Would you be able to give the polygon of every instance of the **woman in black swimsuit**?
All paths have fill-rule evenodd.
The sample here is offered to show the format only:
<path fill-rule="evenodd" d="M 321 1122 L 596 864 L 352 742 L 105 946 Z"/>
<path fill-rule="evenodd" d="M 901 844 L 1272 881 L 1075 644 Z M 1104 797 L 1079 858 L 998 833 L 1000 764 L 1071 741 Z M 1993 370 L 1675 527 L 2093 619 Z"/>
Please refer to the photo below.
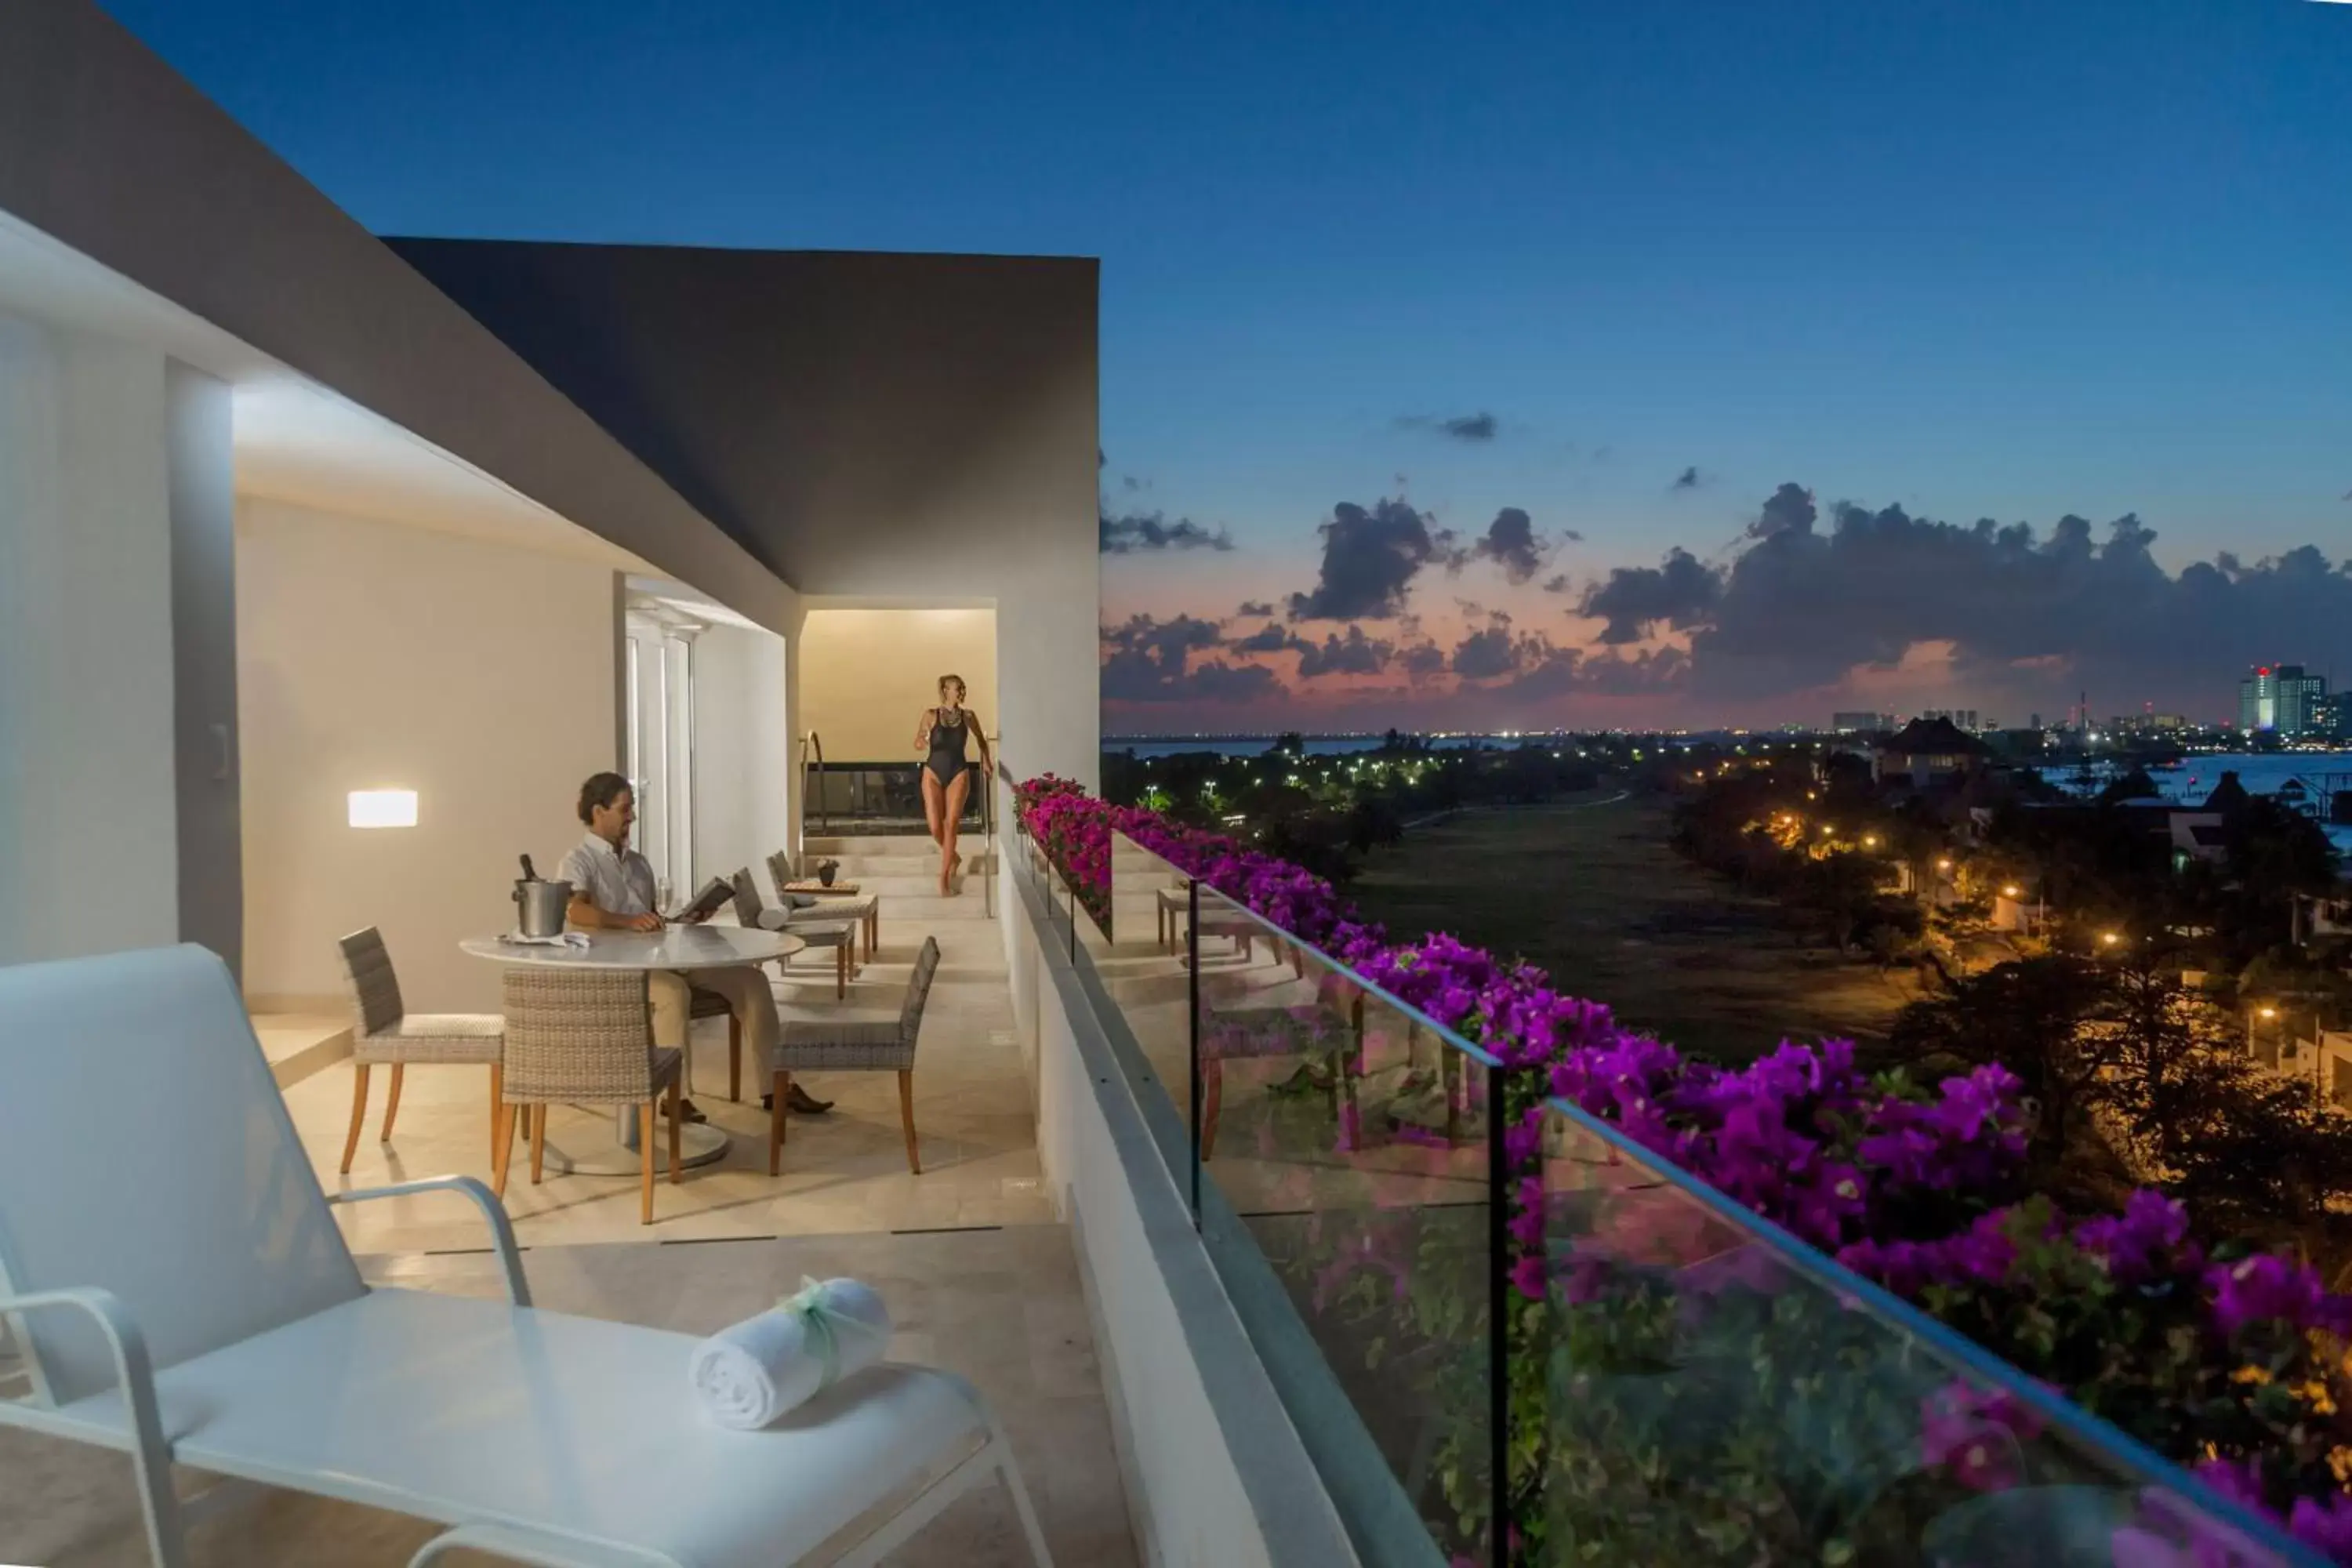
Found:
<path fill-rule="evenodd" d="M 967 737 L 977 742 L 983 770 L 992 774 L 992 763 L 985 732 L 964 705 L 966 688 L 960 676 L 943 675 L 938 684 L 940 705 L 924 711 L 916 737 L 916 749 L 926 753 L 920 782 L 930 835 L 942 850 L 939 889 L 943 897 L 956 892 L 953 878 L 958 865 L 958 830 L 971 786 L 965 751 Z"/>

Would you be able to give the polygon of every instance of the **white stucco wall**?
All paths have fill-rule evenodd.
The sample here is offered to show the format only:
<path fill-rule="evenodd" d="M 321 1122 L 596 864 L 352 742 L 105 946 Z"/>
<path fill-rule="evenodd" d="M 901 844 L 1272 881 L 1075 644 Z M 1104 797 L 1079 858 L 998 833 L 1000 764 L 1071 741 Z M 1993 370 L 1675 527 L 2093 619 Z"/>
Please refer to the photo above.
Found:
<path fill-rule="evenodd" d="M 335 938 L 368 924 L 383 930 L 408 1006 L 416 1011 L 497 1011 L 497 968 L 457 952 L 459 939 L 510 927 L 517 855 L 528 851 L 547 877 L 582 831 L 572 812 L 579 783 L 591 773 L 614 766 L 614 577 L 610 569 L 446 534 L 248 499 L 237 516 L 238 674 L 245 735 L 243 803 L 247 994 L 257 1002 L 340 996 L 342 984 Z M 354 829 L 348 825 L 347 793 L 378 786 L 416 790 L 419 821 L 415 828 Z"/>
<path fill-rule="evenodd" d="M 695 743 L 694 882 L 748 868 L 764 897 L 769 896 L 765 857 L 787 847 L 790 832 L 787 808 L 792 753 L 786 702 L 784 638 L 765 632 L 722 625 L 698 633 L 694 645 Z"/>
<path fill-rule="evenodd" d="M 0 315 L 0 963 L 171 943 L 180 931 L 173 717 L 173 641 L 165 359 L 154 352 Z"/>

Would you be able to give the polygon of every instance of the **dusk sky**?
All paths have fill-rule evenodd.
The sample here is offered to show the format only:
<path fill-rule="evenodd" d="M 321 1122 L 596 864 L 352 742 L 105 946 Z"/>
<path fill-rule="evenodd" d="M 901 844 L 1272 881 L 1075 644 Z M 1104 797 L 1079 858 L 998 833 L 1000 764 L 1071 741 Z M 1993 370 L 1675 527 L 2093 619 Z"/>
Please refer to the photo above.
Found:
<path fill-rule="evenodd" d="M 897 5 L 732 0 L 110 1 L 110 10 L 365 224 L 383 233 L 761 247 L 1087 254 L 1101 257 L 1106 731 L 1825 721 L 1832 709 L 1967 706 L 2013 722 L 2071 704 L 2231 718 L 2239 667 L 2287 659 L 2352 679 L 2352 5 L 2290 0 L 1627 0 L 1614 4 Z"/>

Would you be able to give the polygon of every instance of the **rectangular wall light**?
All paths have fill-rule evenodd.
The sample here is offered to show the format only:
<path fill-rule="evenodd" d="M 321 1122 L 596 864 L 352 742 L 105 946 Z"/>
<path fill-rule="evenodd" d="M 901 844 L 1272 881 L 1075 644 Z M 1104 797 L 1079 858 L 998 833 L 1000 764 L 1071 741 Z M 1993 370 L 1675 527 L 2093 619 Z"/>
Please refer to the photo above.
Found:
<path fill-rule="evenodd" d="M 417 824 L 417 795 L 415 791 L 404 789 L 352 790 L 348 796 L 348 820 L 351 826 L 356 828 L 381 828 L 413 827 Z"/>

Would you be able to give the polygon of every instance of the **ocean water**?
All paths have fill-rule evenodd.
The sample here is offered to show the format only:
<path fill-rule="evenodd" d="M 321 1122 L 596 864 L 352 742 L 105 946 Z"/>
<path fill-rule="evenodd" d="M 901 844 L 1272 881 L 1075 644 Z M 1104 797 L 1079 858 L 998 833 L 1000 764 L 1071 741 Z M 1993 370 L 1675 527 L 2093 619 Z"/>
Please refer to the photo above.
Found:
<path fill-rule="evenodd" d="M 2352 788 L 2352 751 L 2191 754 L 2175 767 L 2150 771 L 2161 797 L 2183 805 L 2201 805 L 2226 772 L 2235 772 L 2250 795 L 2274 795 L 2291 781 L 2302 784 L 2307 810 L 2319 817 L 2326 834 L 2340 853 L 2352 860 L 2352 825 L 2335 825 L 2326 820 L 2335 791 Z M 2043 776 L 2063 789 L 2094 794 L 2115 775 L 2111 765 L 2098 764 L 2087 770 L 2047 769 Z"/>
<path fill-rule="evenodd" d="M 2300 783 L 2324 813 L 2328 795 L 2335 789 L 2352 788 L 2352 751 L 2263 753 L 2216 753 L 2186 755 L 2176 767 L 2150 771 L 2161 796 L 2182 805 L 2200 804 L 2228 772 L 2235 772 L 2248 794 L 2273 795 L 2292 780 Z M 2094 794 L 2114 776 L 2113 765 L 2100 763 L 2085 772 L 2063 767 L 2044 770 L 2044 778 L 2062 788 Z"/>

